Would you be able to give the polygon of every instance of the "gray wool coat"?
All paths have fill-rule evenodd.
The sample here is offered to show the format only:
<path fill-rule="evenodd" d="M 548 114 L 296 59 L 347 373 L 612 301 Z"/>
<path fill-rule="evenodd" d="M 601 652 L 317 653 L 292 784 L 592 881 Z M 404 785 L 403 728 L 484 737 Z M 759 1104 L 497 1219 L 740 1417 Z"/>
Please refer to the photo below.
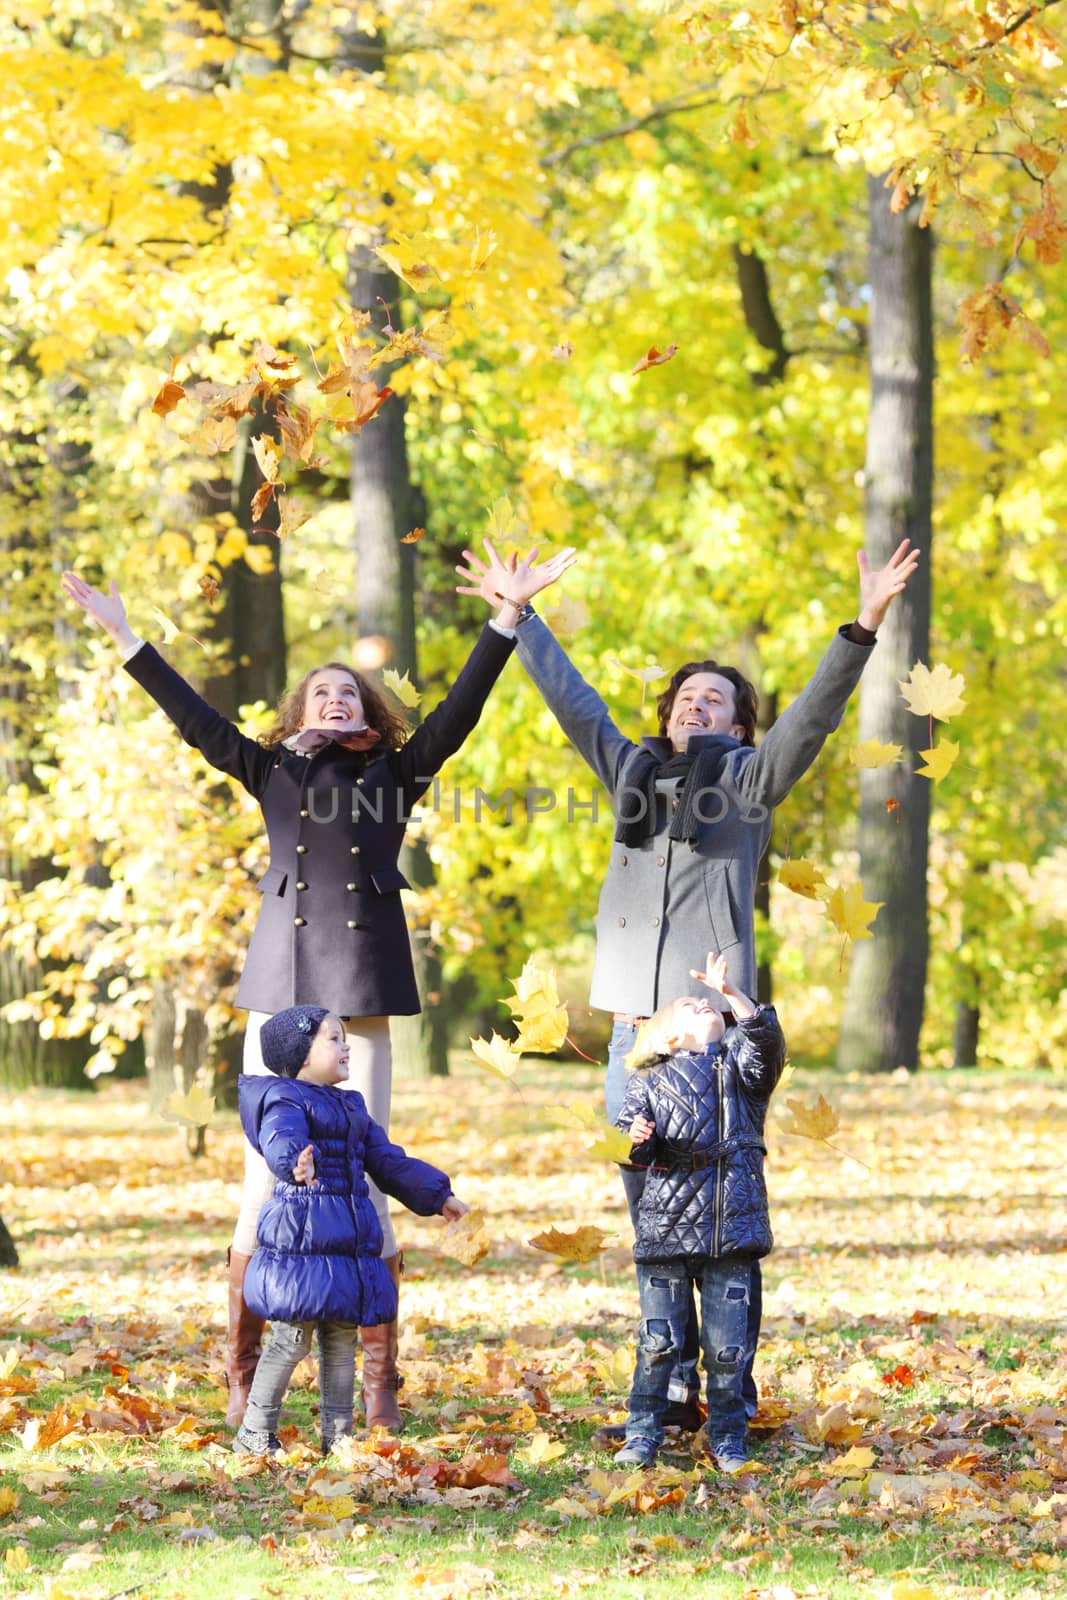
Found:
<path fill-rule="evenodd" d="M 770 837 L 772 813 L 811 765 L 840 719 L 874 646 L 851 641 L 844 627 L 835 634 L 812 678 L 755 748 L 741 747 L 729 753 L 718 785 L 701 804 L 704 821 L 695 844 L 668 839 L 672 809 L 677 806 L 682 780 L 659 783 L 655 833 L 636 848 L 614 842 L 597 914 L 595 962 L 589 1003 L 594 1007 L 628 1015 L 649 1016 L 663 1004 L 685 995 L 706 996 L 708 990 L 689 975 L 711 949 L 726 956 L 732 983 L 754 996 L 757 971 L 754 910 L 758 868 Z M 582 678 L 543 621 L 532 615 L 518 629 L 517 655 L 561 727 L 604 786 L 615 807 L 639 748 L 619 730 L 598 693 Z M 665 761 L 672 755 L 668 739 L 644 738 L 640 744 Z M 689 740 L 689 753 L 696 753 L 702 736 Z"/>

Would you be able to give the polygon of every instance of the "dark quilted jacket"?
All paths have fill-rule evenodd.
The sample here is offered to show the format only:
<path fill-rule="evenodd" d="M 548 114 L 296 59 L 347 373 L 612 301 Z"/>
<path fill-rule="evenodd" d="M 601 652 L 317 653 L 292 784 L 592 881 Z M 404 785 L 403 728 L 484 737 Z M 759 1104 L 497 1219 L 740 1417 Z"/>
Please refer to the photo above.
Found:
<path fill-rule="evenodd" d="M 420 1215 L 437 1214 L 452 1190 L 447 1176 L 433 1166 L 407 1156 L 370 1117 L 361 1093 L 275 1077 L 240 1075 L 239 1108 L 244 1132 L 277 1178 L 273 1195 L 260 1210 L 257 1247 L 247 1269 L 243 1292 L 248 1307 L 258 1315 L 281 1321 L 343 1321 L 369 1327 L 393 1321 L 397 1311 L 397 1293 L 381 1257 L 382 1229 L 369 1196 L 365 1172 L 386 1192 Z M 316 1179 L 313 1187 L 291 1182 L 291 1174 L 300 1153 L 310 1143 L 314 1149 Z"/>
<path fill-rule="evenodd" d="M 649 1168 L 637 1225 L 634 1259 L 641 1262 L 687 1257 L 762 1257 L 773 1247 L 763 1170 L 765 1109 L 785 1063 L 785 1042 L 773 1007 L 760 1007 L 753 1016 L 729 1030 L 723 1042 L 700 1053 L 678 1052 L 655 1069 L 632 1076 L 616 1124 L 625 1131 L 639 1113 L 655 1124 L 656 1136 L 633 1150 L 631 1160 Z"/>

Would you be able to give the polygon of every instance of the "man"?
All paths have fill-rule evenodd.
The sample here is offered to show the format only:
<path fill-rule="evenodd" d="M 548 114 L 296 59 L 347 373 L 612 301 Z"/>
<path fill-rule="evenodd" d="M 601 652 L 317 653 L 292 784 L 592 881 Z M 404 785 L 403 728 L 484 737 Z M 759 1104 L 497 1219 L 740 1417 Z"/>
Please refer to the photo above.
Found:
<path fill-rule="evenodd" d="M 904 539 L 883 569 L 872 572 L 864 552 L 859 552 L 860 603 L 857 621 L 838 629 L 811 680 L 755 747 L 754 739 L 758 700 L 753 686 L 736 670 L 709 659 L 680 666 L 658 703 L 659 736 L 634 743 L 619 730 L 599 694 L 581 676 L 528 601 L 537 590 L 486 541 L 486 562 L 465 551 L 466 566 L 455 569 L 473 585 L 459 590 L 498 605 L 503 598 L 519 609 L 517 654 L 560 726 L 612 797 L 616 826 L 610 862 L 600 897 L 590 1005 L 614 1013 L 605 1090 L 608 1119 L 616 1121 L 626 1088 L 625 1062 L 641 1022 L 671 1000 L 706 992 L 691 970 L 707 948 L 722 954 L 740 991 L 756 993 L 754 904 L 758 868 L 770 837 L 773 812 L 814 761 L 841 717 L 874 647 L 876 633 L 894 597 L 904 589 L 920 558 Z M 697 1429 L 696 1320 L 693 1314 L 691 1350 L 672 1381 L 670 1423 Z M 754 1268 L 747 1400 L 756 1407 L 750 1367 L 761 1312 L 758 1267 Z M 632 1219 L 636 1218 L 645 1175 L 639 1168 L 620 1169 Z"/>

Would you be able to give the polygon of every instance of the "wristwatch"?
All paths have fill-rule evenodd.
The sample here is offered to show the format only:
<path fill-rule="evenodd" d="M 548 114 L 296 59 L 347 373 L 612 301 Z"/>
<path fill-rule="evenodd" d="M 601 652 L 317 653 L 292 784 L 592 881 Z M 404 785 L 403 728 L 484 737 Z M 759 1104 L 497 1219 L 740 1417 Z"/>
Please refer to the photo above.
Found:
<path fill-rule="evenodd" d="M 516 618 L 515 627 L 519 627 L 530 618 L 537 615 L 530 601 L 526 601 L 519 610 Z"/>

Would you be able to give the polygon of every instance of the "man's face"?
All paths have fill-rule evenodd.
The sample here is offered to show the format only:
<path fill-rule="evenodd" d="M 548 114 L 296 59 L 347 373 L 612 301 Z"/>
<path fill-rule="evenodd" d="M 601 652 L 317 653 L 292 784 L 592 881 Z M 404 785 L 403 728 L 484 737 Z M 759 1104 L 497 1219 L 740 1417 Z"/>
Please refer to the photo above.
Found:
<path fill-rule="evenodd" d="M 698 1052 L 721 1040 L 725 1031 L 725 1024 L 721 1013 L 706 1000 L 693 998 L 684 998 L 676 1001 L 669 1028 L 669 1047 L 672 1051 L 683 1050 Z"/>
<path fill-rule="evenodd" d="M 358 685 L 350 674 L 342 670 L 328 668 L 314 673 L 306 689 L 303 714 L 300 730 L 326 728 L 341 732 L 350 732 L 365 726 L 365 717 Z"/>
<path fill-rule="evenodd" d="M 666 733 L 675 754 L 684 754 L 691 736 L 702 734 L 730 734 L 741 739 L 745 728 L 736 721 L 735 689 L 732 683 L 718 674 L 710 672 L 697 672 L 685 679 L 676 694 L 669 717 Z"/>

